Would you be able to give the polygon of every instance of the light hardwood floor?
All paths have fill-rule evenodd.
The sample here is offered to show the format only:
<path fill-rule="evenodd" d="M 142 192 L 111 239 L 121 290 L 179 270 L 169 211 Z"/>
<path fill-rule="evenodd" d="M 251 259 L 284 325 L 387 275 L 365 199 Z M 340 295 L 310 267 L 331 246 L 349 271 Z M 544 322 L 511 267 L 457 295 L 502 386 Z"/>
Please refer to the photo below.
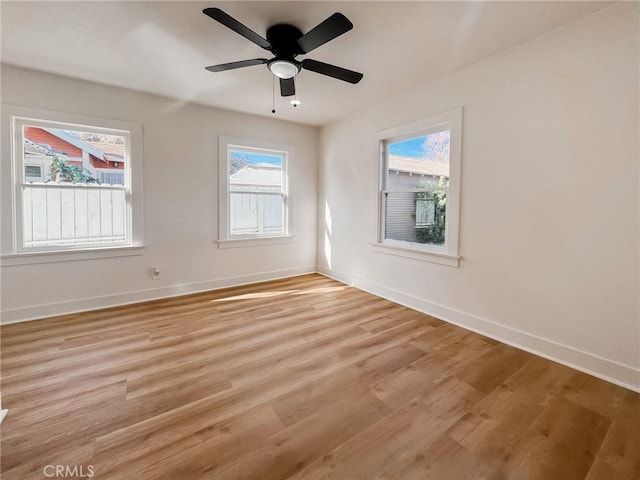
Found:
<path fill-rule="evenodd" d="M 2 400 L 9 413 L 2 425 L 2 480 L 43 479 L 45 465 L 74 466 L 100 480 L 279 479 L 488 479 L 640 479 L 640 397 L 635 393 L 338 283 L 316 274 L 290 279 L 2 327 Z"/>

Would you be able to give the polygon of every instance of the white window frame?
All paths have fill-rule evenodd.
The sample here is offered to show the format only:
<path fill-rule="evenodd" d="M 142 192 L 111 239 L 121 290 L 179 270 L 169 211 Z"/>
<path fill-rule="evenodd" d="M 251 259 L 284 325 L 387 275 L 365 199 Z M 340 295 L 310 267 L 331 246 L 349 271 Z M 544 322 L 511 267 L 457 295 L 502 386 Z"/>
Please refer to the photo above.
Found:
<path fill-rule="evenodd" d="M 12 161 L 2 163 L 2 217 L 11 221 L 4 221 L 0 239 L 2 245 L 1 265 L 6 266 L 134 255 L 143 254 L 142 166 L 143 162 L 142 139 L 142 128 L 139 124 L 78 115 L 67 113 L 6 104 L 2 104 L 2 156 Z M 24 162 L 23 125 L 30 125 L 86 131 L 113 133 L 127 137 L 127 158 L 132 160 L 124 167 L 128 169 L 126 176 L 126 200 L 127 204 L 126 241 L 115 243 L 65 245 L 51 245 L 43 247 L 24 247 L 22 223 L 22 188 L 24 180 Z"/>
<path fill-rule="evenodd" d="M 224 248 L 275 244 L 291 242 L 293 238 L 293 203 L 290 186 L 291 182 L 290 164 L 293 153 L 293 147 L 289 145 L 235 137 L 219 136 L 219 197 L 218 201 L 219 211 L 218 248 Z M 258 153 L 282 156 L 283 160 L 283 220 L 284 224 L 283 233 L 263 233 L 236 235 L 230 233 L 230 213 L 229 162 L 229 157 L 231 150 L 237 150 Z"/>
<path fill-rule="evenodd" d="M 438 114 L 407 124 L 387 129 L 377 133 L 380 156 L 379 160 L 378 221 L 377 239 L 372 244 L 373 250 L 377 252 L 458 267 L 460 258 L 459 250 L 460 189 L 461 173 L 462 107 L 448 111 Z M 447 193 L 445 228 L 445 243 L 441 246 L 394 240 L 385 238 L 385 227 L 388 163 L 387 144 L 394 143 L 442 131 L 446 129 L 450 129 L 450 149 L 449 182 Z M 430 189 L 417 189 L 410 192 L 428 191 Z"/>

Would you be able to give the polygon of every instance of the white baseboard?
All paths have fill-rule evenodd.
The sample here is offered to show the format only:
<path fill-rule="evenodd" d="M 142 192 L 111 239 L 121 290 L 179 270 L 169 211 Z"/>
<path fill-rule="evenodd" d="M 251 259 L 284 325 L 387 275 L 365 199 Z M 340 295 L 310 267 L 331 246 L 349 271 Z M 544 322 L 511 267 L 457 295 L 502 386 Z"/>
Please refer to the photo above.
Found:
<path fill-rule="evenodd" d="M 317 271 L 324 275 L 364 291 L 427 314 L 509 345 L 567 366 L 640 393 L 640 370 L 630 366 L 586 352 L 576 348 L 465 312 L 392 289 L 356 276 L 349 276 L 320 266 Z"/>
<path fill-rule="evenodd" d="M 1 325 L 16 323 L 50 317 L 69 314 L 147 301 L 196 293 L 259 282 L 286 278 L 316 272 L 316 266 L 314 265 L 232 277 L 222 278 L 208 281 L 168 286 L 157 288 L 74 300 L 5 310 L 1 312 Z"/>
<path fill-rule="evenodd" d="M 347 285 L 353 286 L 353 281 L 352 277 L 348 276 L 349 275 L 321 266 L 317 266 L 317 272 L 327 277 Z"/>

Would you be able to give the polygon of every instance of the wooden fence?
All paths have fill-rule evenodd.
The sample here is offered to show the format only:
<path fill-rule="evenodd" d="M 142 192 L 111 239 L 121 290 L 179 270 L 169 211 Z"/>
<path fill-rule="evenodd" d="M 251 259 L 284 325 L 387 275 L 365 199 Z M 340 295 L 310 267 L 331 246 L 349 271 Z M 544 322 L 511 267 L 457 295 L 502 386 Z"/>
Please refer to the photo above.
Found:
<path fill-rule="evenodd" d="M 120 187 L 89 185 L 85 186 L 71 185 L 58 185 L 50 184 L 30 184 L 22 187 L 23 217 L 23 242 L 26 247 L 38 247 L 50 245 L 67 245 L 122 242 L 126 241 L 127 223 L 127 210 L 126 191 Z"/>

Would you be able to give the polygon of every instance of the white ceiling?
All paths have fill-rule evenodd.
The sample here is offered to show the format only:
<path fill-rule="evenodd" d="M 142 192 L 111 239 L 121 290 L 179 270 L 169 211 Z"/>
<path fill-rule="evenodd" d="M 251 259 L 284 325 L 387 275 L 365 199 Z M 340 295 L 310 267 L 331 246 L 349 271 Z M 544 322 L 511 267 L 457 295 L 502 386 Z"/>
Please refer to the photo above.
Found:
<path fill-rule="evenodd" d="M 345 14 L 354 24 L 353 30 L 310 53 L 307 57 L 365 73 L 359 85 L 353 85 L 303 70 L 297 79 L 297 88 L 302 105 L 294 110 L 284 98 L 276 97 L 277 118 L 313 125 L 324 125 L 352 111 L 424 83 L 607 7 L 614 2 L 569 1 L 497 2 L 330 2 L 194 1 L 78 2 L 74 1 L 12 2 L 2 1 L 1 19 L 2 61 L 11 64 L 167 96 L 182 101 L 189 101 L 271 117 L 272 76 L 265 65 L 218 73 L 206 72 L 204 66 L 265 56 L 267 52 L 203 14 L 203 8 L 217 6 L 264 37 L 268 27 L 276 23 L 291 23 L 306 32 L 337 10 Z"/>

